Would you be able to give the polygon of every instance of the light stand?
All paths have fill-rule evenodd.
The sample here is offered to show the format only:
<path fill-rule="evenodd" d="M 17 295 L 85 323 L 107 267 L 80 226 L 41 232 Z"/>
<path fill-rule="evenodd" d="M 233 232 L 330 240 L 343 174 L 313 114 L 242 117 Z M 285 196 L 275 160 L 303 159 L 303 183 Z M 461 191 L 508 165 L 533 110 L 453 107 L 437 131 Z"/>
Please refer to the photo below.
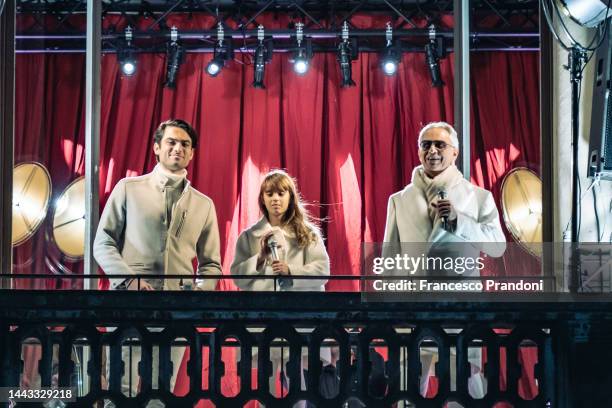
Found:
<path fill-rule="evenodd" d="M 569 71 L 571 86 L 571 117 L 572 157 L 572 210 L 571 246 L 572 248 L 570 265 L 571 265 L 569 289 L 571 293 L 577 293 L 581 288 L 581 278 L 580 255 L 578 246 L 579 234 L 580 198 L 580 192 L 578 187 L 579 177 L 578 167 L 579 119 L 579 99 L 582 74 L 586 60 L 586 53 L 582 48 L 575 45 L 569 50 L 568 57 L 568 65 L 564 67 Z"/>

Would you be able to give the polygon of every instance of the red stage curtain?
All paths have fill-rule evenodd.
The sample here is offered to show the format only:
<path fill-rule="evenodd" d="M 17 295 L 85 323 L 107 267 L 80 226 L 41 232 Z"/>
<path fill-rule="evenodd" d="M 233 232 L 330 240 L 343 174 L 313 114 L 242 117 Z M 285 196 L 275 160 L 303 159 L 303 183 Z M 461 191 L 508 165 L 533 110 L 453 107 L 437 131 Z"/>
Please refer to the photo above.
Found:
<path fill-rule="evenodd" d="M 339 87 L 339 71 L 334 54 L 316 54 L 305 77 L 294 76 L 287 54 L 276 54 L 266 69 L 266 90 L 252 88 L 251 55 L 241 54 L 215 79 L 203 73 L 211 54 L 188 54 L 178 74 L 176 91 L 162 87 L 165 75 L 164 55 L 139 54 L 138 71 L 134 77 L 121 77 L 114 53 L 102 56 L 100 197 L 102 208 L 112 188 L 120 178 L 149 172 L 154 165 L 151 136 L 159 121 L 178 116 L 191 122 L 200 134 L 200 145 L 188 170 L 194 186 L 214 199 L 219 221 L 224 272 L 228 273 L 239 231 L 258 219 L 257 194 L 262 174 L 271 168 L 284 167 L 296 178 L 303 196 L 312 203 L 313 214 L 327 219 L 323 227 L 332 264 L 332 274 L 359 274 L 361 243 L 383 240 L 388 195 L 406 186 L 417 160 L 416 135 L 422 125 L 435 120 L 453 121 L 453 54 L 440 61 L 444 88 L 432 88 L 422 53 L 404 54 L 397 77 L 386 77 L 380 72 L 378 55 L 362 54 L 353 64 L 353 77 L 358 86 L 346 89 Z M 539 169 L 538 74 L 538 53 L 500 52 L 494 53 L 472 53 L 472 182 L 491 190 L 498 200 L 502 176 L 519 164 Z M 84 165 L 84 57 L 80 55 L 21 54 L 17 56 L 15 161 L 39 160 L 51 170 L 55 198 L 72 179 L 83 173 Z M 82 266 L 66 262 L 45 238 L 49 223 L 32 240 L 15 251 L 16 272 L 42 272 L 61 264 L 78 271 Z M 184 29 L 211 25 L 208 19 L 178 17 L 171 22 Z M 384 25 L 383 19 L 358 15 L 353 23 L 361 28 Z M 341 281 L 328 283 L 328 290 L 356 290 L 356 283 Z M 287 21 L 267 19 L 266 26 L 284 26 Z M 235 288 L 227 280 L 221 288 Z"/>
<path fill-rule="evenodd" d="M 377 54 L 363 54 L 352 64 L 355 88 L 342 89 L 335 54 L 316 54 L 307 75 L 299 77 L 294 74 L 286 54 L 276 54 L 266 69 L 265 90 L 251 88 L 253 73 L 251 55 L 238 53 L 235 62 L 230 63 L 216 79 L 203 73 L 211 54 L 187 54 L 178 74 L 176 91 L 162 87 L 165 75 L 164 55 L 139 54 L 138 71 L 133 77 L 121 77 L 115 54 L 103 55 L 101 73 L 100 205 L 102 209 L 110 192 L 120 178 L 149 172 L 155 164 L 151 138 L 158 122 L 176 116 L 192 123 L 200 135 L 199 145 L 188 171 L 194 186 L 215 201 L 220 229 L 224 274 L 228 274 L 238 233 L 259 218 L 257 199 L 261 176 L 271 168 L 284 167 L 296 178 L 303 197 L 312 203 L 311 211 L 326 220 L 322 225 L 332 264 L 332 274 L 359 274 L 361 242 L 375 242 L 383 239 L 388 196 L 409 184 L 412 169 L 418 164 L 416 138 L 419 128 L 430 121 L 453 121 L 453 54 L 439 62 L 445 87 L 432 89 L 423 53 L 404 54 L 396 77 L 382 75 Z M 498 201 L 502 177 L 519 164 L 539 169 L 538 72 L 538 53 L 527 52 L 472 53 L 472 182 L 491 190 Z M 84 172 L 84 55 L 20 54 L 16 59 L 15 163 L 31 160 L 41 161 L 51 172 L 55 200 L 68 183 Z M 14 251 L 15 273 L 43 273 L 82 272 L 82 264 L 64 259 L 49 238 L 51 223 L 50 217 L 34 237 Z M 171 16 L 167 24 L 184 30 L 213 27 L 213 20 L 196 16 Z M 356 16 L 351 23 L 358 27 L 383 27 L 387 17 Z M 356 291 L 356 282 L 340 281 L 327 284 L 327 290 Z M 289 17 L 262 16 L 265 27 L 285 27 Z M 67 281 L 38 282 L 36 287 L 73 288 L 79 286 Z M 535 261 L 523 256 L 525 264 L 520 266 L 531 271 Z M 230 280 L 221 283 L 220 289 L 234 290 Z M 504 275 L 503 264 L 494 273 Z"/>

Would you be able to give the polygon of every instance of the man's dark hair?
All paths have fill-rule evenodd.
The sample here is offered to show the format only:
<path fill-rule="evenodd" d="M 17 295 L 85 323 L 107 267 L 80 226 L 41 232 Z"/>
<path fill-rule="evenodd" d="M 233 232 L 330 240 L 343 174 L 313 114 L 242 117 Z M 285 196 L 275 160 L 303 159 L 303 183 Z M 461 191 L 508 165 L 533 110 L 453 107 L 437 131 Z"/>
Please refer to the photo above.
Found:
<path fill-rule="evenodd" d="M 198 134 L 189 123 L 183 120 L 179 119 L 170 119 L 162 122 L 156 130 L 153 138 L 155 143 L 159 144 L 160 146 L 166 127 L 170 126 L 179 128 L 185 131 L 189 136 L 191 140 L 191 144 L 193 148 L 197 148 L 198 138 Z"/>

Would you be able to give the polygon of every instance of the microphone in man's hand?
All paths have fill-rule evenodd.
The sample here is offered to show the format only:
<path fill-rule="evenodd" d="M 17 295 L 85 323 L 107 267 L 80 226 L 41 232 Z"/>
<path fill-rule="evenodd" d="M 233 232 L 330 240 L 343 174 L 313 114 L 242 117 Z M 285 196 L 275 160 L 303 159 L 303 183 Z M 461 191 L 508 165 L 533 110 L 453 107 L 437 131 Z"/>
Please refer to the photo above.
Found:
<path fill-rule="evenodd" d="M 438 193 L 438 198 L 441 200 L 445 200 L 447 195 L 446 191 L 442 189 Z M 446 230 L 447 228 L 448 216 L 443 216 L 442 219 L 442 227 Z"/>

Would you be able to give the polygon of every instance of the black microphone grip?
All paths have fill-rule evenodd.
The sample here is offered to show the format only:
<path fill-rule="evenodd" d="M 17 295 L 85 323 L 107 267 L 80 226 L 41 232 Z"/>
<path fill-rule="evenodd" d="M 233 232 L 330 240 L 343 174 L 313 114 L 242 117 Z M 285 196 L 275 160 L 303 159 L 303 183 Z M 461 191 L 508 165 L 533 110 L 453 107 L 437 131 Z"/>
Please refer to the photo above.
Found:
<path fill-rule="evenodd" d="M 447 195 L 445 190 L 441 190 L 438 192 L 438 196 L 440 200 L 445 200 Z M 447 226 L 448 222 L 448 218 L 447 216 L 443 216 L 442 219 L 442 227 L 446 230 L 448 230 Z"/>

